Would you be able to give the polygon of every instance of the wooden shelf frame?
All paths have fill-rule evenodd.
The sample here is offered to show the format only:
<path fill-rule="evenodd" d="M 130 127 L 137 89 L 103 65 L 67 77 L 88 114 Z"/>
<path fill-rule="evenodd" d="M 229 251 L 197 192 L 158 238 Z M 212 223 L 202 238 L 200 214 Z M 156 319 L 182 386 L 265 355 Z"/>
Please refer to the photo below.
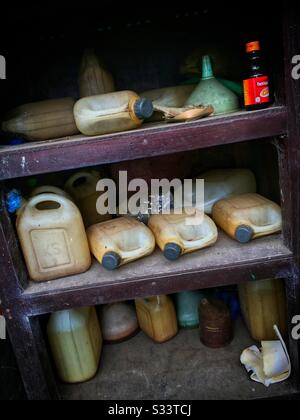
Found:
<path fill-rule="evenodd" d="M 205 288 L 254 279 L 262 279 L 267 277 L 286 278 L 290 333 L 292 328 L 291 318 L 300 311 L 300 182 L 299 151 L 300 129 L 299 125 L 300 105 L 298 99 L 300 95 L 300 84 L 291 78 L 292 63 L 290 59 L 300 51 L 300 22 L 298 16 L 290 5 L 285 15 L 285 80 L 286 106 L 272 107 L 266 110 L 252 113 L 239 113 L 224 117 L 210 118 L 196 123 L 144 128 L 138 131 L 94 138 L 80 137 L 0 149 L 0 179 L 5 180 L 51 172 L 167 154 L 256 139 L 285 136 L 285 141 L 278 142 L 280 174 L 280 182 L 284 220 L 283 239 L 276 237 L 251 243 L 247 252 L 253 252 L 252 257 L 244 258 L 233 253 L 226 263 L 224 255 L 220 266 L 214 267 L 211 262 L 203 265 L 193 255 L 179 261 L 181 268 L 159 273 L 155 276 L 137 270 L 134 275 L 132 266 L 125 277 L 110 285 L 110 281 L 97 284 L 94 276 L 89 284 L 88 276 L 104 275 L 98 265 L 93 266 L 90 272 L 75 279 L 75 288 L 62 287 L 56 290 L 54 285 L 37 286 L 29 283 L 13 225 L 2 200 L 0 208 L 0 265 L 2 269 L 0 280 L 0 293 L 1 305 L 6 316 L 8 329 L 29 399 L 44 399 L 59 398 L 56 384 L 37 315 L 72 306 L 81 306 L 114 301 L 160 293 L 168 293 L 186 289 Z M 290 338 L 290 351 L 294 375 L 292 379 L 296 389 L 300 389 L 300 352 L 299 343 Z M 153 255 L 146 263 L 161 264 L 161 255 Z M 234 244 L 226 243 L 226 238 L 221 238 L 219 252 Z M 260 258 L 258 250 L 262 243 L 265 247 Z M 267 241 L 273 242 L 273 248 L 268 251 Z"/>
<path fill-rule="evenodd" d="M 173 124 L 145 124 L 142 129 L 97 137 L 88 137 L 79 135 L 74 137 L 34 143 L 17 146 L 9 146 L 0 148 L 0 180 L 4 180 L 21 177 L 85 167 L 138 159 L 200 149 L 219 145 L 280 136 L 287 133 L 287 110 L 285 106 L 274 106 L 267 109 L 251 112 L 242 111 L 225 116 L 210 117 L 196 122 Z"/>

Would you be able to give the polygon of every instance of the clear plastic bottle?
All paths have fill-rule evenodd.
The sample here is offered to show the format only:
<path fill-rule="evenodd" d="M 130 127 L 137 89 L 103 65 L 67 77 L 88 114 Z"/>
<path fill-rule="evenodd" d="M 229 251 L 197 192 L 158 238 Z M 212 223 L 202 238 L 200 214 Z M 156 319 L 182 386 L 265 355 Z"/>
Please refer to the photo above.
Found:
<path fill-rule="evenodd" d="M 256 193 L 256 180 L 254 175 L 249 169 L 218 169 L 205 172 L 196 178 L 204 180 L 204 209 L 205 213 L 211 215 L 214 204 L 220 200 L 227 197 L 239 195 L 247 193 Z M 192 201 L 195 206 L 196 203 L 196 189 L 194 187 Z"/>

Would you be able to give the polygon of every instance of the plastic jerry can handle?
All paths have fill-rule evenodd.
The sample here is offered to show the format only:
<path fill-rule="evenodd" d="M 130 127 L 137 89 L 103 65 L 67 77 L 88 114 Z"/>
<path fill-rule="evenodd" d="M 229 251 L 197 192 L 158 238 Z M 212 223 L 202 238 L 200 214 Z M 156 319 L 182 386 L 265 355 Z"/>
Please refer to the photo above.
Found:
<path fill-rule="evenodd" d="M 76 190 L 74 187 L 75 182 L 81 179 L 84 179 L 94 181 L 95 179 L 95 175 L 89 172 L 80 172 L 76 174 L 75 174 L 68 180 L 66 184 L 66 188 L 73 189 L 71 190 Z"/>
<path fill-rule="evenodd" d="M 277 228 L 280 229 L 282 224 L 282 221 L 281 216 L 278 221 L 275 223 L 270 224 L 263 226 L 259 226 L 252 223 L 251 225 L 256 235 L 257 234 L 262 233 L 266 233 L 271 230 L 269 229 L 273 229 Z"/>
<path fill-rule="evenodd" d="M 48 193 L 44 193 L 46 194 L 41 194 L 32 198 L 29 200 L 25 209 L 25 212 L 32 211 L 37 212 L 52 211 L 50 212 L 65 210 L 68 208 L 75 207 L 75 205 L 68 199 L 62 196 L 60 196 L 56 194 Z M 59 204 L 59 207 L 54 209 L 39 210 L 37 207 L 40 204 L 45 202 L 51 202 Z"/>

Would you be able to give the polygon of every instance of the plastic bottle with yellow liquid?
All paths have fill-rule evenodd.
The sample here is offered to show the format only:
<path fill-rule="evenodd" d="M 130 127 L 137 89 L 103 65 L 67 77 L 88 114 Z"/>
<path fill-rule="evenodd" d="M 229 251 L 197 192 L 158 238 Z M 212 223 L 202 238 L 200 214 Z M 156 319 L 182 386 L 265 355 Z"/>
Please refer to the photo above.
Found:
<path fill-rule="evenodd" d="M 279 279 L 266 279 L 266 280 L 246 282 L 239 285 L 239 295 L 243 316 L 251 335 L 258 342 L 263 341 L 278 340 L 277 336 L 274 330 L 274 325 L 277 325 L 282 335 L 286 337 L 287 331 L 287 314 L 286 295 L 284 281 Z"/>
<path fill-rule="evenodd" d="M 48 338 L 59 377 L 64 383 L 78 383 L 90 380 L 97 373 L 102 349 L 102 336 L 95 308 L 91 307 L 74 309 L 53 313 L 50 318 L 47 329 Z"/>
<path fill-rule="evenodd" d="M 91 251 L 97 260 L 108 270 L 113 270 L 121 266 L 149 255 L 155 250 L 155 239 L 150 229 L 140 222 L 129 216 L 124 217 L 115 219 L 94 225 L 87 230 L 87 234 Z"/>
<path fill-rule="evenodd" d="M 175 307 L 173 302 L 169 296 L 162 295 L 153 297 L 145 299 L 138 299 L 135 301 L 138 320 L 141 330 L 153 340 L 158 343 L 163 343 L 173 338 L 178 332 L 178 328 Z"/>
<path fill-rule="evenodd" d="M 175 214 L 166 215 L 155 215 L 151 216 L 148 225 L 152 231 L 156 239 L 156 243 L 163 252 L 165 257 L 169 260 L 173 261 L 178 259 L 181 255 L 193 252 L 210 246 L 216 243 L 218 236 L 217 228 L 214 222 L 206 215 L 199 215 Z M 187 221 L 193 222 L 195 224 L 188 225 Z"/>
<path fill-rule="evenodd" d="M 280 232 L 282 228 L 282 215 L 280 206 L 266 198 L 256 194 L 245 194 L 228 198 L 218 201 L 213 208 L 213 219 L 217 225 L 223 229 L 230 237 L 241 243 L 246 243 L 254 239 L 275 233 Z"/>

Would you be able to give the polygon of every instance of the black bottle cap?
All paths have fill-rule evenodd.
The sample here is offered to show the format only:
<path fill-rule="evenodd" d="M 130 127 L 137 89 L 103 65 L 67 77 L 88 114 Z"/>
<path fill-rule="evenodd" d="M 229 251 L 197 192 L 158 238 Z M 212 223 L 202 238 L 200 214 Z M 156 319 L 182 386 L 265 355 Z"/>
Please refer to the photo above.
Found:
<path fill-rule="evenodd" d="M 178 260 L 182 253 L 182 250 L 180 246 L 178 244 L 174 243 L 169 243 L 165 246 L 164 251 L 164 255 L 168 260 L 173 261 Z"/>
<path fill-rule="evenodd" d="M 121 258 L 117 253 L 113 252 L 109 252 L 105 254 L 102 260 L 102 264 L 104 268 L 111 271 L 117 268 L 118 268 L 121 263 Z"/>
<path fill-rule="evenodd" d="M 236 240 L 241 243 L 246 243 L 250 242 L 252 238 L 254 233 L 251 227 L 250 227 L 246 225 L 241 225 L 236 229 L 235 236 Z"/>
<path fill-rule="evenodd" d="M 153 115 L 154 109 L 152 101 L 146 98 L 140 98 L 135 102 L 134 111 L 137 117 L 142 120 L 150 118 Z"/>

